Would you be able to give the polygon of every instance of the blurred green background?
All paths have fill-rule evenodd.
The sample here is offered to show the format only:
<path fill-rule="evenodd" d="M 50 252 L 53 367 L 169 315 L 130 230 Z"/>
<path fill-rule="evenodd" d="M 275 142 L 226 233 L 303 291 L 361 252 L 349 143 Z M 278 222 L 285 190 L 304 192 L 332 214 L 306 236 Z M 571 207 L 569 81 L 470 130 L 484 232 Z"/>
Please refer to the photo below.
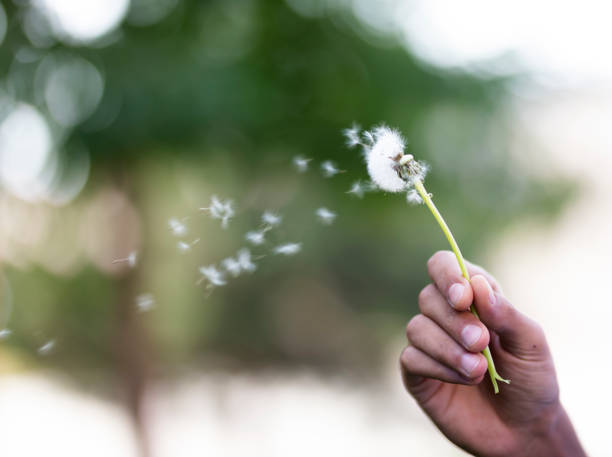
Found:
<path fill-rule="evenodd" d="M 468 258 L 484 263 L 489 246 L 525 216 L 550 220 L 571 195 L 575 184 L 555 176 L 538 177 L 509 156 L 509 136 L 515 133 L 504 112 L 511 85 L 522 75 L 498 76 L 475 71 L 436 68 L 413 56 L 392 32 L 384 34 L 358 20 L 344 2 L 331 2 L 315 10 L 304 10 L 297 1 L 131 1 L 125 22 L 108 33 L 85 38 L 58 31 L 58 21 L 38 2 L 4 1 L 7 28 L 0 50 L 0 169 L 0 263 L 3 280 L 4 326 L 13 333 L 0 343 L 0 371 L 10 372 L 41 366 L 62 372 L 82 388 L 122 399 L 138 422 L 144 390 L 150 379 L 175 379 L 193 371 L 226 370 L 230 372 L 306 368 L 365 382 L 379 378 L 385 353 L 395 346 L 399 354 L 405 322 L 415 313 L 417 292 L 427 283 L 426 259 L 447 243 L 426 208 L 408 206 L 403 196 L 369 192 L 361 199 L 347 193 L 354 181 L 367 179 L 360 153 L 345 146 L 341 130 L 356 122 L 367 128 L 382 122 L 400 129 L 409 141 L 409 151 L 433 166 L 426 183 Z M 246 245 L 245 232 L 258 228 L 264 209 L 283 215 L 281 226 L 267 233 L 268 243 L 252 249 L 258 269 L 210 292 L 199 280 L 198 266 L 218 263 Z M 203 211 L 213 194 L 233 200 L 238 212 L 226 231 Z M 303 251 L 292 257 L 270 255 L 276 243 L 301 242 Z M 323 205 L 339 215 L 331 226 L 320 225 L 313 212 Z M 138 312 L 137 295 L 152 293 L 156 304 L 150 312 Z M 188 233 L 178 239 L 168 228 L 169 218 L 183 219 Z M 319 166 L 332 159 L 344 173 L 325 179 Z M 308 172 L 299 174 L 291 162 L 298 154 L 310 159 Z M 136 267 L 111 262 L 134 251 L 139 254 Z M 184 254 L 176 242 L 200 239 Z M 38 350 L 51 340 L 51 351 Z"/>

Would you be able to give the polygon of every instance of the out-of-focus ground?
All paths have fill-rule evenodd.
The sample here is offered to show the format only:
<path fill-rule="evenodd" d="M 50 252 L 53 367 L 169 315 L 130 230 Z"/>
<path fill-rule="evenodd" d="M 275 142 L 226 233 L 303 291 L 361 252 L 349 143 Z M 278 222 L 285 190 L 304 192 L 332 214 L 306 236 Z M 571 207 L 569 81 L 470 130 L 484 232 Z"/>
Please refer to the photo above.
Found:
<path fill-rule="evenodd" d="M 581 178 L 584 187 L 553 224 L 541 227 L 528 222 L 512 229 L 490 251 L 491 255 L 486 267 L 497 276 L 510 300 L 544 326 L 556 361 L 562 399 L 589 454 L 607 456 L 612 453 L 607 420 L 612 404 L 606 385 L 612 373 L 609 361 L 611 312 L 609 291 L 612 214 L 612 164 L 610 153 L 612 142 L 612 98 L 604 92 L 569 91 L 548 97 L 518 98 L 515 105 L 516 142 L 514 149 L 516 160 L 529 163 L 534 173 L 560 172 Z M 365 387 L 342 378 L 325 378 L 307 371 L 266 373 L 259 376 L 222 373 L 197 373 L 177 383 L 158 382 L 148 391 L 145 409 L 154 456 L 258 456 L 417 455 L 422 456 L 465 455 L 442 437 L 402 390 L 395 359 L 404 341 L 399 334 L 378 385 Z M 85 448 L 89 456 L 130 456 L 136 453 L 129 420 L 119 406 L 71 390 L 55 376 L 43 372 L 3 376 L 0 381 L 0 425 L 3 455 L 81 456 Z M 551 153 L 546 157 L 533 156 L 525 147 L 535 141 Z"/>

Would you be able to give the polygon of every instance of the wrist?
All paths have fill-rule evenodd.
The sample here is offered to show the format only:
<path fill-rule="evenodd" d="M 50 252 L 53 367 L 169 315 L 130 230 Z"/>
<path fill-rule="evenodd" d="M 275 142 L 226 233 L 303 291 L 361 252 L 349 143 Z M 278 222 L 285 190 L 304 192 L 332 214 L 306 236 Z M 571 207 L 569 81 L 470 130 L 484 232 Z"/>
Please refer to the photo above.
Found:
<path fill-rule="evenodd" d="M 536 436 L 529 445 L 525 447 L 524 457 L 540 457 L 544 456 L 567 457 L 587 457 L 583 449 L 577 436 L 569 417 L 560 402 L 552 413 L 546 414 L 538 426 L 529 430 L 528 433 L 536 433 Z"/>

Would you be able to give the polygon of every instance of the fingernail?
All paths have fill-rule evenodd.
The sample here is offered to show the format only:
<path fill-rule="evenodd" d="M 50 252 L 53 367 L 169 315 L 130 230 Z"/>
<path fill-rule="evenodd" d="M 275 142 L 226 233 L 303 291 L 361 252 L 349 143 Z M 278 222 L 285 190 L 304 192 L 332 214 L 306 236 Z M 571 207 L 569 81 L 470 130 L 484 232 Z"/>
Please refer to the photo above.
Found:
<path fill-rule="evenodd" d="M 465 290 L 465 286 L 457 283 L 458 284 L 453 284 L 449 289 L 449 298 L 451 306 L 455 307 L 459 302 L 461 299 L 463 295 Z"/>
<path fill-rule="evenodd" d="M 482 334 L 482 329 L 476 325 L 472 324 L 465 326 L 461 333 L 461 337 L 466 348 L 469 348 L 479 340 Z"/>
<path fill-rule="evenodd" d="M 467 353 L 462 355 L 460 361 L 460 365 L 462 369 L 467 376 L 471 375 L 472 371 L 476 368 L 480 360 L 479 355 Z"/>

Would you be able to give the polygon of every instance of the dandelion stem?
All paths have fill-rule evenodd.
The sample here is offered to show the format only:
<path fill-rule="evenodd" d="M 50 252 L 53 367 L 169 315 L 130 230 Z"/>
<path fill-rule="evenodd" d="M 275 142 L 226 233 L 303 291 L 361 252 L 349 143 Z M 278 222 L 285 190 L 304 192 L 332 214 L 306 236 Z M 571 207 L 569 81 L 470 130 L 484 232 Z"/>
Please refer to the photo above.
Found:
<path fill-rule="evenodd" d="M 470 278 L 464 258 L 456 241 L 451 231 L 442 216 L 433 202 L 432 198 L 426 190 L 421 180 L 415 177 L 413 181 L 416 189 L 440 226 L 448 241 L 458 261 L 461 272 L 465 279 L 469 282 Z M 499 393 L 498 381 L 504 382 L 510 384 L 509 380 L 503 379 L 497 372 L 488 346 L 483 350 L 483 354 L 487 360 L 488 370 L 495 394 Z M 472 304 L 469 311 L 479 319 L 478 313 Z"/>

